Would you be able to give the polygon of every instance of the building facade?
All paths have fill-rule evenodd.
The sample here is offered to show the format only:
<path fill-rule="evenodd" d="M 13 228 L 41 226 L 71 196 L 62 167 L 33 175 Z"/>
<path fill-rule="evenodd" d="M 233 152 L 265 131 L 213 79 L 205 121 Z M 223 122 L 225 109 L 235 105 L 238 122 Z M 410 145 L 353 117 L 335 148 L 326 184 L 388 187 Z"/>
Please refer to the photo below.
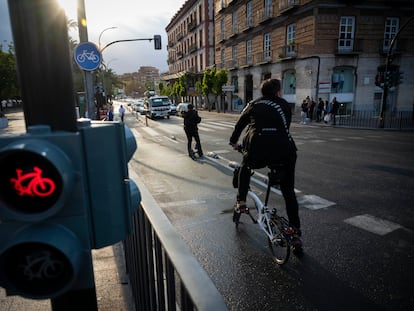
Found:
<path fill-rule="evenodd" d="M 283 87 L 283 96 L 288 102 L 298 105 L 309 95 L 316 101 L 320 98 L 330 101 L 335 97 L 341 104 L 341 113 L 363 110 L 381 112 L 383 91 L 380 83 L 374 82 L 384 75 L 386 59 L 391 46 L 392 38 L 398 35 L 392 48 L 392 66 L 387 67 L 397 73 L 402 73 L 402 83 L 390 87 L 387 98 L 387 111 L 413 111 L 414 99 L 414 1 L 410 0 L 278 0 L 226 0 L 202 1 L 188 0 L 166 28 L 168 37 L 170 75 L 188 71 L 201 72 L 213 64 L 218 70 L 224 68 L 229 72 L 229 84 L 233 84 L 235 90 L 231 95 L 242 99 L 244 103 L 261 95 L 259 87 L 262 80 L 269 77 L 281 79 Z"/>
<path fill-rule="evenodd" d="M 330 102 L 335 96 L 341 104 L 342 113 L 358 110 L 381 111 L 382 87 L 374 85 L 376 76 L 383 73 L 385 61 L 392 39 L 398 31 L 414 14 L 414 1 L 339 1 L 285 0 L 215 0 L 215 63 L 217 67 L 229 70 L 229 79 L 236 88 L 238 94 L 245 102 L 260 96 L 259 85 L 264 78 L 271 77 L 281 79 L 283 86 L 283 96 L 289 102 L 298 105 L 309 95 L 316 101 L 319 97 Z M 402 84 L 389 88 L 387 108 L 394 111 L 413 111 L 414 65 L 414 22 L 407 24 L 405 29 L 401 31 L 393 48 L 393 69 L 399 72 L 403 71 Z"/>
<path fill-rule="evenodd" d="M 168 58 L 169 74 L 163 77 L 164 80 L 170 80 L 184 73 L 202 74 L 205 69 L 214 65 L 215 60 L 214 55 L 214 0 L 188 0 L 174 16 L 166 28 L 168 43 L 167 49 L 168 51 Z"/>

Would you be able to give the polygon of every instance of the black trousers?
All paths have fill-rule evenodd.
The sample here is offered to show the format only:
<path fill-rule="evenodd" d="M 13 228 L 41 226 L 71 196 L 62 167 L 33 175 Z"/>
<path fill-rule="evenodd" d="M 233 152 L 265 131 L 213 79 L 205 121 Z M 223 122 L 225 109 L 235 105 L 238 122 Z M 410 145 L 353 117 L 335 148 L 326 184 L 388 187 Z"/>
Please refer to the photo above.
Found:
<path fill-rule="evenodd" d="M 187 143 L 188 155 L 191 156 L 192 156 L 193 152 L 192 147 L 192 140 L 194 137 L 196 144 L 195 148 L 197 149 L 197 153 L 201 156 L 203 155 L 199 134 L 197 129 L 192 129 L 184 128 L 185 133 L 187 137 Z"/>
<path fill-rule="evenodd" d="M 298 204 L 296 196 L 294 189 L 295 177 L 295 167 L 297 156 L 295 152 L 284 164 L 285 174 L 281 175 L 283 176 L 280 182 L 280 188 L 285 201 L 286 208 L 286 212 L 291 226 L 300 231 L 300 222 L 298 210 Z M 240 168 L 239 175 L 237 201 L 246 201 L 247 194 L 249 189 L 251 170 L 249 166 L 243 158 Z"/>

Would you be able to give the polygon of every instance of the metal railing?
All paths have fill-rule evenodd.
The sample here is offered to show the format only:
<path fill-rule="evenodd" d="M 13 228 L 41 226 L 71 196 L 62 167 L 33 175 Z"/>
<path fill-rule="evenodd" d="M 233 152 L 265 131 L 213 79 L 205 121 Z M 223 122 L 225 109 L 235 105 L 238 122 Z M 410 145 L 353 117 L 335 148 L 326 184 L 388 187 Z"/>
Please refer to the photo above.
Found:
<path fill-rule="evenodd" d="M 380 118 L 379 113 L 368 111 L 354 111 L 350 114 L 342 114 L 336 116 L 336 126 L 340 126 L 358 128 L 378 128 L 380 124 Z M 407 111 L 404 112 L 400 111 L 401 112 L 386 113 L 384 121 L 384 128 L 391 129 L 414 129 L 414 113 Z"/>
<path fill-rule="evenodd" d="M 137 310 L 207 310 L 228 310 L 223 298 L 188 247 L 178 234 L 162 210 L 142 183 L 137 181 L 143 199 L 134 217 L 134 231 L 124 242 L 126 265 L 132 292 Z"/>

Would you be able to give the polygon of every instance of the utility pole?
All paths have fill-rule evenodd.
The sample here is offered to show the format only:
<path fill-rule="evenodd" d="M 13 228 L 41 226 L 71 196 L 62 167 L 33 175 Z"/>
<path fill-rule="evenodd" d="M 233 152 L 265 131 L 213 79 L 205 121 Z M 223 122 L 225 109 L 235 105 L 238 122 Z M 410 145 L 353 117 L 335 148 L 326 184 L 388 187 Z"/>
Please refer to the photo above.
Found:
<path fill-rule="evenodd" d="M 98 119 L 95 113 L 94 94 L 93 83 L 93 79 L 92 72 L 84 70 L 84 83 L 86 98 L 87 108 L 88 114 L 88 118 L 92 119 Z M 84 42 L 88 42 L 87 24 L 86 19 L 85 5 L 84 0 L 78 0 L 78 6 L 77 15 L 78 21 L 79 37 L 80 43 Z"/>

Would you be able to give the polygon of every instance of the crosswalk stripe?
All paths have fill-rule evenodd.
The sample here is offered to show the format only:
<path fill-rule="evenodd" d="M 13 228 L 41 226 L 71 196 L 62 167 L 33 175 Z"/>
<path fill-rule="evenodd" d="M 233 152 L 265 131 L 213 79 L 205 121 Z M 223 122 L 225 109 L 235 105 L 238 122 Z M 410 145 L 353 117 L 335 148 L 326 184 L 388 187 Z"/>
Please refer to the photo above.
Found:
<path fill-rule="evenodd" d="M 398 229 L 404 228 L 401 225 L 367 214 L 359 215 L 349 218 L 345 219 L 344 222 L 359 228 L 382 236 L 392 232 Z"/>

